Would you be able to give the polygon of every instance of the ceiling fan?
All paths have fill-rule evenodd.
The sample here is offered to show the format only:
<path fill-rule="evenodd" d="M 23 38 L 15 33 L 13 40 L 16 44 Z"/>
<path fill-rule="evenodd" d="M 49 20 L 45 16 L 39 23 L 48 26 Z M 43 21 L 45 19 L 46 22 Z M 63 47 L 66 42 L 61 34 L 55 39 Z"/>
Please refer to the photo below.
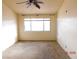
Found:
<path fill-rule="evenodd" d="M 43 4 L 43 2 L 36 0 L 27 0 L 27 1 L 16 3 L 17 4 L 21 4 L 25 3 L 27 6 L 28 4 L 27 9 L 30 5 L 31 7 L 31 4 L 35 5 L 36 7 L 40 9 L 40 5 L 38 4 Z"/>

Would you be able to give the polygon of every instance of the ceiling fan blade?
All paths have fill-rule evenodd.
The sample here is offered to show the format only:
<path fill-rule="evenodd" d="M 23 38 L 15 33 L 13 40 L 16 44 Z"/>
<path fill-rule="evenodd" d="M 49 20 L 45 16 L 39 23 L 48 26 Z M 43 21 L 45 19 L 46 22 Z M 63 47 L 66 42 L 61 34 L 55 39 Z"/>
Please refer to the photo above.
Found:
<path fill-rule="evenodd" d="M 32 5 L 30 4 L 27 6 L 27 8 Z"/>
<path fill-rule="evenodd" d="M 37 3 L 33 4 L 38 8 L 40 9 L 40 7 Z"/>
<path fill-rule="evenodd" d="M 30 4 L 31 3 L 35 0 L 29 0 Z"/>
<path fill-rule="evenodd" d="M 20 4 L 28 2 L 29 1 L 24 1 L 26 2 L 21 2 L 15 4 Z"/>
<path fill-rule="evenodd" d="M 41 1 L 37 2 L 38 3 L 43 4 L 43 2 L 39 2 Z"/>

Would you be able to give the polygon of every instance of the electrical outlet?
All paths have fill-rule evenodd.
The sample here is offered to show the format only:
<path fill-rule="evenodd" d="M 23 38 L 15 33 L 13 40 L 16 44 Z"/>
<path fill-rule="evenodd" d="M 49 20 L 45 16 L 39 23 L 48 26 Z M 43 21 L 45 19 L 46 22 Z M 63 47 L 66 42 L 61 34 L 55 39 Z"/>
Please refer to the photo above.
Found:
<path fill-rule="evenodd" d="M 72 54 L 76 54 L 76 52 L 75 51 L 71 51 L 68 53 Z"/>

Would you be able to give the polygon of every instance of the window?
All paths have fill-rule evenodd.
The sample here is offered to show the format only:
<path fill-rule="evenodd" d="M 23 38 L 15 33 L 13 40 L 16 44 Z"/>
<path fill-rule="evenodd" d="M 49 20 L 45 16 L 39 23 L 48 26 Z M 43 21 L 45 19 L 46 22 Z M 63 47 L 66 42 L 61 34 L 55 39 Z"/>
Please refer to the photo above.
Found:
<path fill-rule="evenodd" d="M 25 29 L 23 30 L 28 31 L 50 31 L 50 18 L 25 18 L 24 21 L 24 25 Z"/>

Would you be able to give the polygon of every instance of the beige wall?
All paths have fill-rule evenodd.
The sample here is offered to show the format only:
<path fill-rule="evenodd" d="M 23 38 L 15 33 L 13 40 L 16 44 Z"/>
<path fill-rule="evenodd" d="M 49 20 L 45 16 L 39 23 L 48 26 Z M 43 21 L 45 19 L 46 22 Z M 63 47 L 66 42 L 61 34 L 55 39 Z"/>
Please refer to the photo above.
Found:
<path fill-rule="evenodd" d="M 3 51 L 7 48 L 14 44 L 17 40 L 17 26 L 16 22 L 17 24 L 17 19 L 16 15 L 8 6 L 3 3 L 2 8 L 2 39 L 1 39 L 3 43 L 2 44 L 2 49 Z"/>
<path fill-rule="evenodd" d="M 77 1 L 75 0 L 64 0 L 64 2 L 58 13 L 57 24 L 58 31 L 57 29 L 58 35 L 57 33 L 58 37 L 57 35 L 58 40 L 57 38 L 58 43 L 62 46 L 62 47 L 68 54 L 71 58 L 72 59 L 77 59 L 76 54 L 77 44 L 76 46 L 77 42 L 77 24 L 76 26 L 77 22 L 77 14 L 76 16 L 77 12 L 77 5 L 76 7 Z M 67 14 L 66 12 L 67 9 Z"/>
<path fill-rule="evenodd" d="M 19 40 L 56 40 L 56 15 L 48 16 L 50 15 L 41 15 L 37 16 L 33 15 L 35 16 L 31 15 L 31 17 L 50 17 L 51 19 L 51 32 L 25 32 L 24 29 L 24 18 L 25 16 L 18 15 L 20 16 L 17 17 L 19 17 L 18 21 L 19 19 Z M 29 15 L 28 14 L 28 16 L 29 16 Z"/>

